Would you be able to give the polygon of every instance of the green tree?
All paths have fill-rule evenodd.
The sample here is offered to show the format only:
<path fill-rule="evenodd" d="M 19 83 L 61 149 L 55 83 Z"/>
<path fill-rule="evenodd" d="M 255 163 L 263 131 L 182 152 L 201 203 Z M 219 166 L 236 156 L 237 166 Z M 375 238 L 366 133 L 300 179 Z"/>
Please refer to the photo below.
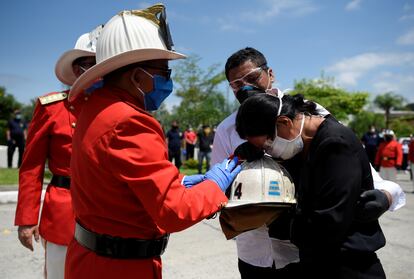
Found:
<path fill-rule="evenodd" d="M 361 138 L 363 134 L 367 131 L 370 125 L 374 125 L 375 126 L 377 130 L 379 130 L 385 126 L 384 119 L 384 118 L 381 114 L 377 114 L 373 112 L 365 111 L 361 111 L 360 113 L 356 114 L 352 121 L 349 123 L 349 127 L 356 133 L 359 138 Z"/>
<path fill-rule="evenodd" d="M 294 90 L 291 94 L 298 93 L 304 95 L 305 99 L 307 99 L 318 103 L 323 106 L 333 115 L 339 120 L 343 121 L 348 119 L 348 115 L 354 115 L 360 113 L 367 102 L 369 94 L 364 92 L 349 92 L 343 89 L 334 86 L 334 80 L 331 78 L 326 78 L 322 75 L 318 80 L 310 80 L 304 79 L 295 82 Z"/>
<path fill-rule="evenodd" d="M 405 100 L 403 97 L 392 92 L 388 92 L 381 95 L 378 95 L 374 100 L 374 104 L 385 111 L 385 126 L 388 130 L 389 127 L 390 121 L 390 113 L 391 109 L 395 108 L 399 108 L 403 106 Z"/>
<path fill-rule="evenodd" d="M 174 107 L 170 116 L 169 120 L 178 120 L 182 128 L 189 126 L 196 127 L 202 124 L 216 125 L 230 113 L 230 107 L 227 103 L 223 94 L 218 88 L 221 83 L 225 80 L 225 76 L 223 72 L 218 70 L 219 65 L 215 64 L 211 66 L 206 70 L 202 69 L 198 66 L 200 59 L 198 56 L 193 55 L 184 60 L 180 61 L 174 71 L 174 75 L 173 79 L 177 87 L 176 94 L 181 100 L 180 104 Z"/>
<path fill-rule="evenodd" d="M 164 103 L 161 104 L 160 108 L 152 113 L 153 116 L 158 120 L 162 127 L 163 127 L 164 131 L 168 130 L 168 126 L 170 122 L 171 124 L 172 118 L 171 114 L 168 110 L 164 101 Z"/>
<path fill-rule="evenodd" d="M 24 105 L 22 106 L 21 110 L 23 117 L 24 120 L 28 122 L 30 122 L 33 116 L 34 109 L 37 101 L 37 99 L 31 99 L 30 102 L 30 104 Z"/>
<path fill-rule="evenodd" d="M 406 105 L 405 108 L 405 109 L 409 110 L 414 111 L 414 103 L 410 103 Z"/>
<path fill-rule="evenodd" d="M 409 117 L 406 118 L 394 119 L 390 122 L 390 127 L 395 133 L 398 138 L 401 137 L 407 137 L 411 135 L 409 134 L 414 134 L 414 127 L 413 122 L 414 124 L 414 119 Z"/>

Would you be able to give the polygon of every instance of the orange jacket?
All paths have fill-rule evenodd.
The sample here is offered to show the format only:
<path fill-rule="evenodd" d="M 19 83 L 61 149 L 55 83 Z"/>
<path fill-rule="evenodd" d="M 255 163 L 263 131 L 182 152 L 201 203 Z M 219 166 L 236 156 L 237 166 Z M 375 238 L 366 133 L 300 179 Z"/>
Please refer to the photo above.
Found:
<path fill-rule="evenodd" d="M 70 176 L 70 160 L 72 148 L 72 138 L 73 128 L 72 123 L 76 123 L 76 119 L 81 107 L 81 100 L 69 105 L 67 98 L 62 93 L 66 94 L 68 92 L 54 92 L 45 96 L 52 97 L 43 105 L 37 102 L 31 122 L 29 126 L 27 140 L 22 163 L 19 172 L 19 189 L 15 220 L 15 225 L 33 225 L 38 224 L 45 164 L 47 160 L 49 170 L 55 175 Z M 68 245 L 73 236 L 74 228 L 74 216 L 71 203 L 71 198 L 69 190 L 48 185 L 43 205 L 40 223 L 40 234 L 46 240 L 62 245 Z M 53 97 L 59 99 L 53 101 Z"/>
<path fill-rule="evenodd" d="M 401 166 L 402 164 L 402 146 L 397 141 L 393 140 L 389 142 L 383 142 L 381 143 L 377 152 L 375 161 L 375 165 L 378 165 L 382 167 L 392 167 Z"/>
<path fill-rule="evenodd" d="M 182 177 L 175 166 L 168 161 L 165 137 L 157 120 L 138 106 L 136 100 L 126 92 L 118 89 L 104 87 L 93 92 L 80 116 L 73 139 L 72 174 L 72 195 L 75 214 L 80 223 L 90 230 L 97 233 L 128 238 L 153 239 L 158 238 L 167 232 L 176 232 L 187 228 L 219 210 L 227 198 L 217 185 L 211 181 L 205 181 L 187 190 L 181 183 Z M 66 262 L 66 278 L 100 278 L 161 278 L 161 261 L 158 257 L 141 260 L 115 260 L 99 256 L 74 242 L 69 245 Z"/>

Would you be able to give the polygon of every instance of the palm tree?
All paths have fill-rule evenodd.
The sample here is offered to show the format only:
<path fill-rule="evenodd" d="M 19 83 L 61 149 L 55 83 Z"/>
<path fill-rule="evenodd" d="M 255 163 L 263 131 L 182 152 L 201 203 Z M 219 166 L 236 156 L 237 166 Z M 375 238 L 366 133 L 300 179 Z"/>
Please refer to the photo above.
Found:
<path fill-rule="evenodd" d="M 380 95 L 377 96 L 374 100 L 374 102 L 377 106 L 385 111 L 385 121 L 386 129 L 390 128 L 389 127 L 389 120 L 390 112 L 392 108 L 398 108 L 402 107 L 405 100 L 402 96 L 395 94 L 392 92 L 387 92 L 387 93 Z"/>

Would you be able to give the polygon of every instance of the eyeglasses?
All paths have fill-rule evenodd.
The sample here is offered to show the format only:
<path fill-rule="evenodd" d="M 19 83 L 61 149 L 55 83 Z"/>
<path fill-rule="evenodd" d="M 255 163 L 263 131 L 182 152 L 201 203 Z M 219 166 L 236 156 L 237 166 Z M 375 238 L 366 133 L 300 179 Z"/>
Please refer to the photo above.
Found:
<path fill-rule="evenodd" d="M 168 68 L 152 66 L 148 65 L 141 65 L 140 67 L 148 69 L 153 69 L 157 71 L 157 72 L 161 72 L 164 77 L 168 80 L 171 78 L 172 69 Z"/>
<path fill-rule="evenodd" d="M 244 85 L 248 84 L 251 85 L 255 85 L 261 76 L 263 69 L 263 65 L 261 66 L 253 69 L 247 73 L 242 77 L 229 82 L 229 84 L 233 91 L 236 92 Z"/>

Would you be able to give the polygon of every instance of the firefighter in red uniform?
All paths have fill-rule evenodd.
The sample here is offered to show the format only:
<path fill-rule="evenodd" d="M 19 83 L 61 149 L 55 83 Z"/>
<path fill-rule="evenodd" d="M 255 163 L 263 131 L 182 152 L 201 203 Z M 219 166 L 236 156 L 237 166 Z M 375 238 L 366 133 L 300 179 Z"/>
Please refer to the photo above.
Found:
<path fill-rule="evenodd" d="M 28 133 L 27 143 L 19 173 L 19 189 L 15 220 L 15 224 L 18 228 L 18 237 L 23 246 L 33 251 L 32 237 L 39 242 L 39 233 L 42 238 L 45 249 L 45 278 L 64 278 L 64 265 L 67 246 L 73 237 L 75 222 L 71 203 L 70 184 L 70 160 L 72 149 L 72 134 L 83 100 L 78 100 L 72 104 L 68 103 L 68 91 L 50 93 L 38 99 Z M 102 27 L 98 27 L 93 32 L 82 35 L 76 43 L 75 48 L 64 53 L 57 62 L 55 70 L 56 75 L 61 82 L 69 86 L 87 69 L 95 64 L 95 53 L 96 37 Z M 53 176 L 46 190 L 40 221 L 38 225 L 45 165 L 46 161 Z"/>
<path fill-rule="evenodd" d="M 76 221 L 75 236 L 68 248 L 65 270 L 65 279 L 104 278 L 162 278 L 161 255 L 166 247 L 169 233 L 186 229 L 221 209 L 228 200 L 224 193 L 240 170 L 236 159 L 216 164 L 205 175 L 183 176 L 168 159 L 165 137 L 159 122 L 147 111 L 155 111 L 172 91 L 171 71 L 167 61 L 186 57 L 172 50 L 172 43 L 166 19 L 164 5 L 158 4 L 144 10 L 122 11 L 105 24 L 97 44 L 97 64 L 76 80 L 70 92 L 69 99 L 76 101 L 80 93 L 98 78 L 103 76 L 103 87 L 93 92 L 84 106 L 78 120 L 73 139 L 73 151 L 71 164 L 72 176 L 71 192 Z"/>
<path fill-rule="evenodd" d="M 402 153 L 402 148 L 401 144 L 397 142 L 394 138 L 395 134 L 392 130 L 386 130 L 384 133 L 384 141 L 380 145 L 377 152 L 375 161 L 375 165 L 380 167 L 380 174 L 382 178 L 386 180 L 390 180 L 396 182 L 396 178 L 397 170 L 401 167 L 403 154 Z"/>

